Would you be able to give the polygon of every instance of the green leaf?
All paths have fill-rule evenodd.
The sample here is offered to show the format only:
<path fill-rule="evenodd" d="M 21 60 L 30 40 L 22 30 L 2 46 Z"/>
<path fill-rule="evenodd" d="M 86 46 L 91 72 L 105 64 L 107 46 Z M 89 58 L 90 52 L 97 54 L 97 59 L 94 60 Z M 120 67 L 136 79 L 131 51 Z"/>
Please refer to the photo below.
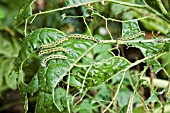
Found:
<path fill-rule="evenodd" d="M 53 99 L 51 94 L 49 93 L 44 92 L 40 91 L 37 97 L 36 105 L 35 110 L 36 113 L 59 113 L 59 112 L 53 102 Z"/>
<path fill-rule="evenodd" d="M 125 59 L 126 58 L 120 57 L 114 56 L 116 57 L 112 57 L 103 61 L 97 62 L 91 65 L 90 69 L 88 73 L 87 72 L 88 68 L 81 68 L 73 70 L 74 75 L 77 80 L 82 82 L 82 84 L 85 79 L 85 85 L 86 87 L 90 87 L 98 85 L 108 80 L 116 74 L 120 73 L 122 71 L 130 65 L 130 62 Z M 87 75 L 85 74 L 87 73 Z M 86 75 L 86 78 L 85 76 Z"/>
<path fill-rule="evenodd" d="M 111 94 L 110 96 L 111 93 L 109 89 L 104 82 L 103 84 L 101 84 L 98 90 L 99 90 L 95 96 L 95 100 L 100 101 L 104 101 L 102 100 L 109 101 L 111 98 Z"/>
<path fill-rule="evenodd" d="M 16 25 L 18 25 L 25 21 L 28 17 L 32 15 L 32 4 L 37 0 L 22 0 L 19 2 L 22 2 L 18 15 L 16 19 Z"/>
<path fill-rule="evenodd" d="M 48 93 L 48 98 L 50 99 L 52 98 L 54 103 L 59 110 L 62 111 L 56 102 L 53 94 L 55 93 L 55 89 L 58 84 L 67 73 L 67 72 L 71 70 L 74 66 L 82 57 L 86 55 L 86 53 L 94 47 L 97 45 L 91 40 L 82 41 L 85 39 L 80 39 L 78 40 L 74 38 L 70 38 L 69 41 L 65 42 L 59 46 L 64 48 L 68 50 L 70 52 L 65 54 L 67 56 L 67 60 L 57 59 L 50 60 L 47 67 L 42 67 L 40 64 L 39 70 L 38 68 L 37 74 L 26 88 L 20 88 L 20 91 L 26 93 L 33 93 L 37 91 L 38 90 L 40 94 L 38 95 L 46 95 L 46 93 Z M 29 59 L 32 54 L 37 55 L 37 48 L 43 45 L 48 43 L 55 42 L 64 37 L 65 37 L 65 34 L 55 29 L 43 28 L 45 29 L 40 29 L 33 32 L 28 36 L 24 38 L 23 42 L 22 47 L 17 58 L 16 58 L 14 70 L 13 69 L 12 74 L 15 73 L 19 73 L 19 79 L 23 77 L 21 73 L 24 62 Z M 51 108 L 48 109 L 45 102 L 43 106 L 41 102 L 42 110 L 50 110 Z M 47 56 L 48 55 L 45 55 L 39 58 L 41 60 Z M 38 104 L 36 109 L 40 110 L 39 103 L 36 104 Z M 37 102 L 41 101 L 39 97 L 38 98 Z M 25 84 L 22 81 L 21 84 Z M 50 93 L 51 97 L 49 97 Z"/>
<path fill-rule="evenodd" d="M 43 29 L 39 29 L 33 32 L 28 36 L 24 38 L 21 49 L 18 56 L 15 61 L 15 65 L 12 71 L 11 72 L 12 75 L 15 71 L 15 73 L 19 73 L 20 70 L 22 70 L 22 67 L 24 63 L 31 55 L 35 54 L 37 48 L 42 45 L 45 44 L 57 41 L 58 40 L 65 36 L 65 34 L 58 30 L 54 29 L 46 28 L 41 28 Z"/>
<path fill-rule="evenodd" d="M 109 44 L 100 44 L 96 46 L 96 48 L 95 46 L 93 50 L 94 54 L 105 52 L 107 50 L 112 48 L 113 47 Z"/>
<path fill-rule="evenodd" d="M 59 109 L 63 112 L 68 110 L 66 110 L 67 108 L 67 100 L 68 98 L 69 103 L 69 104 L 73 104 L 71 103 L 72 99 L 72 95 L 71 97 L 70 94 L 67 99 L 67 95 L 67 94 L 65 89 L 59 87 L 55 89 L 54 95 L 54 99 L 55 103 L 59 108 L 57 109 Z"/>
<path fill-rule="evenodd" d="M 78 61 L 90 50 L 96 45 L 93 41 L 89 40 L 85 41 L 73 39 L 70 39 L 69 41 L 62 44 L 62 47 L 68 49 L 66 50 L 71 51 L 67 54 L 66 55 L 68 60 L 62 60 L 58 59 L 50 60 L 47 67 L 44 67 L 40 66 L 40 67 L 37 74 L 38 74 L 39 84 L 40 90 L 44 92 L 48 92 L 49 93 L 54 94 L 55 88 L 62 79 L 67 73 L 67 72 L 71 70 Z M 55 104 L 60 111 L 62 111 L 56 102 L 55 100 L 54 102 Z M 54 97 L 53 98 L 54 100 Z"/>
<path fill-rule="evenodd" d="M 109 51 L 109 49 L 111 49 L 112 48 L 110 44 L 98 44 L 95 48 L 94 46 L 93 53 L 98 55 L 96 56 L 95 60 L 98 61 L 99 61 L 103 59 L 107 59 L 113 56 L 111 54 Z"/>
<path fill-rule="evenodd" d="M 146 106 L 147 105 L 151 102 L 157 102 L 161 105 L 162 105 L 157 96 L 158 95 L 152 94 L 145 102 Z"/>
<path fill-rule="evenodd" d="M 127 22 L 123 22 L 122 25 L 122 37 L 128 37 L 133 36 L 133 35 L 138 33 L 142 31 L 140 29 L 138 23 L 136 20 L 134 20 Z"/>
<path fill-rule="evenodd" d="M 91 104 L 91 100 L 89 99 L 84 99 L 82 103 L 80 104 L 79 108 L 78 112 L 79 110 L 79 113 L 98 113 L 99 112 L 97 107 L 95 105 Z"/>
<path fill-rule="evenodd" d="M 119 92 L 118 97 L 116 99 L 118 102 L 120 108 L 121 108 L 126 105 L 127 105 L 130 97 L 132 93 L 128 88 L 121 88 Z"/>
<path fill-rule="evenodd" d="M 55 89 L 54 95 L 55 93 L 54 100 L 55 102 L 61 111 L 65 110 L 64 109 L 64 106 L 67 106 L 66 97 L 66 93 L 65 89 L 60 88 L 56 88 L 58 89 Z"/>
<path fill-rule="evenodd" d="M 5 37 L 5 38 L 0 35 L 0 42 L 2 42 L 2 44 L 0 44 L 0 58 L 1 62 L 0 66 L 2 74 L 1 72 L 1 74 L 2 80 L 1 78 L 0 85 L 2 82 L 4 86 L 5 84 L 7 88 L 10 88 L 14 90 L 17 88 L 17 83 L 16 79 L 18 75 L 16 74 L 15 74 L 12 76 L 8 76 L 10 71 L 12 70 L 14 63 L 14 58 L 15 58 L 17 53 L 19 49 L 20 48 L 14 48 L 16 47 L 12 45 L 19 45 L 14 37 L 13 39 L 12 37 L 12 41 L 14 42 L 11 42 L 7 39 L 10 37 Z M 4 80 L 6 81 L 3 81 Z"/>
<path fill-rule="evenodd" d="M 36 90 L 37 92 L 39 88 L 38 83 L 38 78 L 37 73 L 32 79 L 30 83 L 29 83 L 27 88 L 27 92 L 32 94 L 36 92 Z"/>
<path fill-rule="evenodd" d="M 19 89 L 21 92 L 20 93 L 21 97 L 24 102 L 24 109 L 25 113 L 28 111 L 28 104 L 27 91 L 27 87 L 28 85 L 23 82 L 22 81 L 19 85 Z"/>
<path fill-rule="evenodd" d="M 3 9 L 1 7 L 0 10 L 0 20 L 4 18 L 5 17 L 5 13 Z"/>
<path fill-rule="evenodd" d="M 107 51 L 106 52 L 100 53 L 100 54 L 96 56 L 95 60 L 98 61 L 102 60 L 103 59 L 107 59 L 113 56 Z"/>
<path fill-rule="evenodd" d="M 63 113 L 67 113 L 67 101 L 68 100 L 66 99 L 69 99 L 69 103 L 71 104 L 71 100 L 72 96 L 69 95 L 68 98 L 67 97 L 66 96 L 66 90 L 62 88 L 59 87 L 55 89 L 54 94 L 54 98 L 50 93 L 40 92 L 39 93 L 36 104 L 36 113 L 50 113 L 48 112 L 56 113 L 60 113 L 62 111 L 61 113 L 65 112 Z M 57 110 L 59 109 L 61 110 L 59 111 Z M 58 106 L 59 108 L 57 108 Z"/>
<path fill-rule="evenodd" d="M 78 80 L 76 80 L 74 76 L 70 76 L 70 85 L 72 85 L 78 88 L 80 88 L 82 86 L 82 82 L 81 84 Z"/>
<path fill-rule="evenodd" d="M 9 60 L 5 63 L 7 64 L 3 66 L 7 68 L 4 69 L 4 72 L 3 72 L 5 76 L 5 80 L 7 85 L 8 85 L 8 87 L 14 90 L 17 89 L 17 80 L 15 79 L 19 76 L 16 74 L 15 74 L 12 76 L 8 76 L 9 72 L 12 68 L 14 61 L 14 59 L 6 59 Z M 9 64 L 10 64 L 10 65 L 9 66 Z M 6 72 L 5 73 L 5 71 L 6 71 Z"/>

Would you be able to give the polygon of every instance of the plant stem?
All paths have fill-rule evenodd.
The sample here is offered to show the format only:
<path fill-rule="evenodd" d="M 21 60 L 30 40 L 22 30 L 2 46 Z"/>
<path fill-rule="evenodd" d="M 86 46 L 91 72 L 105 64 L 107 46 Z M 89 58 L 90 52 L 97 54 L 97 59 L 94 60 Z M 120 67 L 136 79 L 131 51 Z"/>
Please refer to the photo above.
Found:
<path fill-rule="evenodd" d="M 70 80 L 70 70 L 68 74 L 67 86 L 67 90 L 66 94 L 67 102 L 68 113 L 71 113 L 69 101 L 69 92 Z"/>
<path fill-rule="evenodd" d="M 168 14 L 168 13 L 163 5 L 161 0 L 156 0 L 157 3 L 160 9 L 163 14 Z"/>
<path fill-rule="evenodd" d="M 145 42 L 143 43 L 155 42 L 159 43 L 169 41 L 170 39 L 168 38 L 164 38 L 166 39 L 154 39 L 140 40 L 128 40 L 124 41 L 120 40 L 101 40 L 101 44 L 102 43 L 106 44 L 111 43 L 123 44 L 130 43 L 140 43 Z"/>

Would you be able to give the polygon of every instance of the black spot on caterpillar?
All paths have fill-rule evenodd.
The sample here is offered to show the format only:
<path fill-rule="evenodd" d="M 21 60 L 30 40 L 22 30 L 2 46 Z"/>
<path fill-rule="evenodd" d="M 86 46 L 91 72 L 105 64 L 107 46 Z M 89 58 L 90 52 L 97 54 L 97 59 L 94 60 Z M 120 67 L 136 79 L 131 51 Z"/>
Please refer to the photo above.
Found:
<path fill-rule="evenodd" d="M 129 36 L 122 38 L 118 38 L 118 40 L 123 40 L 124 41 L 128 40 L 132 40 L 141 35 L 145 35 L 145 33 L 144 32 L 140 32 L 138 33 L 133 35 L 129 37 Z"/>
<path fill-rule="evenodd" d="M 100 41 L 100 40 L 94 37 L 90 36 L 88 36 L 80 34 L 71 34 L 66 37 L 71 38 L 82 39 L 91 40 L 97 43 L 101 42 Z"/>
<path fill-rule="evenodd" d="M 68 50 L 64 48 L 60 47 L 57 47 L 48 49 L 45 50 L 41 50 L 38 54 L 38 56 L 42 56 L 42 55 L 50 53 L 60 51 L 64 51 L 62 52 L 68 53 Z"/>
<path fill-rule="evenodd" d="M 38 48 L 38 49 L 42 49 L 55 47 L 60 44 L 66 41 L 68 41 L 68 38 L 64 37 L 66 38 L 62 38 L 56 42 L 48 44 L 43 45 Z"/>
<path fill-rule="evenodd" d="M 50 55 L 45 58 L 43 60 L 41 64 L 44 68 L 45 67 L 48 66 L 46 64 L 49 60 L 54 59 L 67 59 L 67 57 L 63 55 Z"/>

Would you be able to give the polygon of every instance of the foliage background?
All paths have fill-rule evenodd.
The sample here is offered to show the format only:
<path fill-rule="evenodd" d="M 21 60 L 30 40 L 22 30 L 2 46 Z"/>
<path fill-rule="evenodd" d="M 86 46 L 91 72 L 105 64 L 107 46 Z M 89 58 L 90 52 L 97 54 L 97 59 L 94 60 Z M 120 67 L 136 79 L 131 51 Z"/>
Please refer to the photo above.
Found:
<path fill-rule="evenodd" d="M 24 33 L 25 25 L 23 22 L 18 28 L 16 24 L 24 21 L 28 17 L 15 20 L 19 11 L 19 7 L 24 2 L 12 0 L 0 0 L 0 42 L 3 42 L 0 46 L 0 62 L 1 60 L 0 69 L 0 97 L 1 95 L 0 108 L 0 112 L 17 112 L 24 112 L 21 98 L 17 89 L 17 81 L 8 77 L 8 76 L 14 65 L 15 58 L 17 57 L 26 33 L 28 34 L 40 28 L 54 28 L 60 30 L 66 34 L 77 33 L 88 35 L 91 34 L 96 37 L 103 40 L 111 40 L 110 34 L 114 40 L 122 37 L 122 21 L 127 20 L 138 19 L 140 29 L 146 33 L 145 38 L 149 39 L 154 38 L 165 38 L 170 28 L 170 24 L 168 22 L 169 17 L 168 15 L 164 15 L 156 1 L 147 3 L 152 10 L 149 10 L 145 8 L 133 7 L 126 6 L 119 3 L 104 2 L 94 3 L 90 6 L 85 5 L 56 12 L 37 16 L 32 23 L 28 25 Z M 157 66 L 151 66 L 146 69 L 147 65 L 146 63 L 142 63 L 134 67 L 127 72 L 122 84 L 122 87 L 118 88 L 123 75 L 123 74 L 116 75 L 110 80 L 98 86 L 92 88 L 86 92 L 85 89 L 82 95 L 76 96 L 75 101 L 79 100 L 83 94 L 84 96 L 83 100 L 74 108 L 75 112 L 85 113 L 87 112 L 94 113 L 103 112 L 113 98 L 119 88 L 119 92 L 117 96 L 115 105 L 111 106 L 109 110 L 112 110 L 122 112 L 127 112 L 129 99 L 134 90 L 135 83 L 140 83 L 139 80 L 141 80 L 140 88 L 138 89 L 139 93 L 144 100 L 149 109 L 153 112 L 164 110 L 164 112 L 170 112 L 168 100 L 166 96 L 168 82 L 169 68 L 169 51 L 164 52 L 157 58 L 162 67 L 154 68 Z M 97 45 L 94 49 L 86 54 L 86 58 L 81 60 L 83 63 L 87 63 L 86 59 L 87 59 L 91 62 L 101 61 L 100 60 L 109 58 L 113 55 L 106 50 L 117 47 L 117 44 Z M 64 0 L 38 0 L 31 5 L 34 15 L 40 11 L 46 11 L 59 8 L 66 7 L 71 0 L 66 4 Z M 132 62 L 142 59 L 146 56 L 138 49 L 142 46 L 133 44 L 136 48 L 123 45 L 119 45 L 120 55 Z M 26 61 L 31 65 L 23 67 L 24 77 L 24 82 L 29 83 L 39 67 L 40 61 L 35 58 Z M 139 113 L 139 111 L 146 112 L 144 106 L 140 100 L 135 96 L 133 103 L 133 112 Z M 29 102 L 29 107 L 28 112 L 34 112 L 37 93 L 33 94 L 35 95 L 28 94 Z M 74 78 L 72 79 L 70 89 L 70 94 L 73 94 L 81 89 L 76 87 L 80 84 L 74 84 Z M 59 92 L 66 92 L 67 86 L 66 80 L 63 80 L 59 85 Z M 170 0 L 161 0 L 169 15 L 170 8 Z M 107 21 L 107 28 L 106 25 L 106 20 L 102 16 L 109 18 L 121 20 L 121 22 L 113 21 Z M 93 10 L 88 10 L 92 6 L 100 15 L 91 15 Z M 139 78 L 142 73 L 142 69 L 147 71 L 144 73 L 144 78 Z M 119 51 L 116 49 L 112 51 L 115 55 L 119 55 Z M 134 3 L 133 0 L 125 0 L 124 3 Z M 68 107 L 65 101 L 61 103 L 64 108 Z M 135 2 L 141 4 L 141 0 L 136 0 Z M 169 42 L 166 46 L 169 50 Z M 29 0 L 25 2 L 33 2 Z M 150 77 L 151 82 L 148 81 Z M 68 112 L 67 108 L 65 112 Z"/>

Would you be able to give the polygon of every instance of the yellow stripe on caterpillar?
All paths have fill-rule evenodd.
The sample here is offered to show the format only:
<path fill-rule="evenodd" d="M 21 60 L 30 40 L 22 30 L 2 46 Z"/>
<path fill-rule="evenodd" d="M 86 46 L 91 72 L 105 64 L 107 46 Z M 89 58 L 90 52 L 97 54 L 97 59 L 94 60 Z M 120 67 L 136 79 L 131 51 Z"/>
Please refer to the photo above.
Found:
<path fill-rule="evenodd" d="M 42 56 L 42 55 L 54 52 L 61 51 L 67 53 L 68 53 L 68 50 L 64 48 L 60 47 L 56 47 L 54 48 L 47 49 L 45 50 L 41 50 L 38 54 L 38 56 Z"/>
<path fill-rule="evenodd" d="M 48 66 L 46 64 L 49 60 L 54 59 L 67 59 L 67 57 L 63 55 L 50 55 L 48 56 L 42 60 L 41 66 L 42 65 L 44 67 Z"/>

